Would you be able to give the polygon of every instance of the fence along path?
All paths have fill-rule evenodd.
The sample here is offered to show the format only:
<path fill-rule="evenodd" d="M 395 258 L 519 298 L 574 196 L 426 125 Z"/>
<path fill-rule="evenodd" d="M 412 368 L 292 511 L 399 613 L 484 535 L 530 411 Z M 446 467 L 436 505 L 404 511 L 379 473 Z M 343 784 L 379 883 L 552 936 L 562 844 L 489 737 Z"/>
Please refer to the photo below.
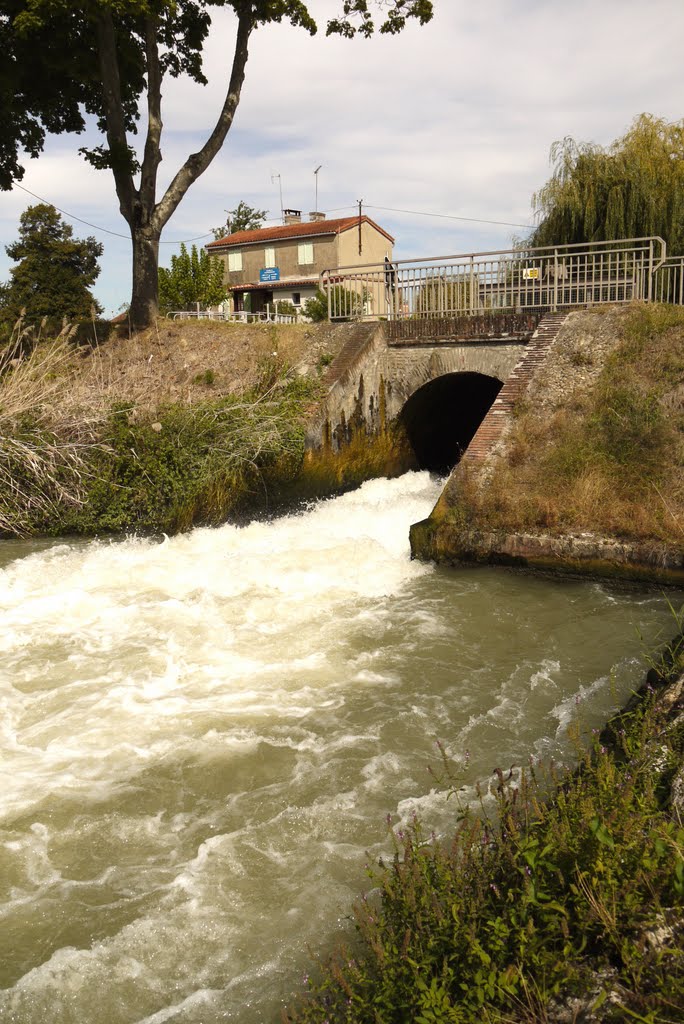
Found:
<path fill-rule="evenodd" d="M 643 238 L 538 248 L 527 248 L 420 259 L 341 267 L 321 273 L 321 288 L 327 295 L 330 320 L 400 319 L 430 319 L 481 315 L 485 313 L 548 311 L 638 300 L 684 303 L 684 257 L 667 257 L 666 242 L 657 236 Z"/>

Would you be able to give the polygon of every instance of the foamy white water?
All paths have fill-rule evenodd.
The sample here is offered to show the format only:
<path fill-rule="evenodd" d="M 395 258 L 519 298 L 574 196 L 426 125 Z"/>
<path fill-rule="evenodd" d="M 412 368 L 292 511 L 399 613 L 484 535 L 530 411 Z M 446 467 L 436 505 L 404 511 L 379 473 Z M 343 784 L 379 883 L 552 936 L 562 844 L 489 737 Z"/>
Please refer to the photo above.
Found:
<path fill-rule="evenodd" d="M 567 756 L 566 727 L 580 707 L 589 724 L 618 704 L 641 675 L 639 629 L 648 640 L 669 625 L 665 600 L 655 596 L 610 594 L 594 584 L 541 581 L 494 571 L 447 571 L 409 561 L 408 525 L 430 513 L 439 485 L 423 472 L 366 484 L 358 491 L 273 522 L 205 530 L 169 540 L 39 545 L 27 556 L 14 544 L 0 550 L 0 852 L 0 1021 L 16 1024 L 200 1024 L 270 1021 L 308 963 L 307 946 L 324 949 L 338 930 L 363 882 L 364 851 L 382 849 L 386 813 L 398 820 L 417 810 L 432 827 L 446 828 L 451 810 L 426 771 L 437 737 L 472 758 L 466 784 L 534 753 Z"/>

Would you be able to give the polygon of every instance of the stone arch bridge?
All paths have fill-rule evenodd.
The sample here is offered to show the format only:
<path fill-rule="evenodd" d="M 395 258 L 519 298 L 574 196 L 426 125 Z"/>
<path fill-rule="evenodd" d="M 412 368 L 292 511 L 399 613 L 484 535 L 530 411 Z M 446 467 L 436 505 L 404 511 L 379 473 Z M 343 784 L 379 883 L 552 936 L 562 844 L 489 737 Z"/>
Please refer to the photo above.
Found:
<path fill-rule="evenodd" d="M 684 303 L 684 257 L 668 257 L 663 238 L 648 237 L 397 261 L 336 268 L 321 274 L 321 288 L 327 293 L 329 320 L 353 320 L 344 350 L 330 368 L 328 394 L 307 438 L 310 447 L 341 445 L 356 428 L 372 435 L 398 419 L 404 425 L 418 466 L 445 472 L 461 458 L 482 461 L 510 422 L 516 401 L 524 392 L 568 310 L 633 301 Z"/>
<path fill-rule="evenodd" d="M 307 448 L 342 448 L 356 431 L 378 435 L 396 420 L 403 424 L 417 467 L 446 474 L 465 453 L 468 460 L 482 460 L 501 434 L 518 400 L 567 314 L 509 313 L 441 320 L 358 323 L 340 327 L 349 334 L 341 352 L 330 367 L 326 379 L 327 393 L 308 429 Z"/>

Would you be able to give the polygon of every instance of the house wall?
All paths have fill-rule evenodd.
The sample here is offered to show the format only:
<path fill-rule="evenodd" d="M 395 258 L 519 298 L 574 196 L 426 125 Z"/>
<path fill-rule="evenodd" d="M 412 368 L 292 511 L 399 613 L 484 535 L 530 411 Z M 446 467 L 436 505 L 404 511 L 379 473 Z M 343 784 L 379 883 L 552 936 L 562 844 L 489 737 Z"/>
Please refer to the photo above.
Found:
<path fill-rule="evenodd" d="M 300 299 L 299 308 L 303 307 L 306 302 L 316 294 L 317 286 L 296 286 L 290 289 L 286 288 L 273 289 L 273 301 L 286 301 L 294 303 L 294 295 L 299 294 Z"/>
<path fill-rule="evenodd" d="M 337 246 L 338 238 L 334 235 L 326 235 L 292 240 L 292 239 L 239 246 L 232 251 L 242 251 L 243 269 L 239 272 L 229 272 L 227 252 L 218 253 L 225 266 L 224 279 L 229 286 L 259 282 L 259 271 L 265 267 L 265 248 L 275 249 L 275 263 L 280 271 L 280 279 L 317 276 L 323 269 L 338 266 Z M 306 242 L 313 246 L 313 264 L 298 264 L 298 245 Z"/>
<path fill-rule="evenodd" d="M 392 260 L 392 242 L 366 222 L 361 225 L 361 245 L 362 251 L 359 256 L 359 236 L 358 227 L 348 229 L 340 234 L 340 260 L 338 266 L 355 266 L 367 264 L 382 264 L 386 255 Z M 390 311 L 389 296 L 385 284 L 385 276 L 383 271 L 379 271 L 375 277 L 375 282 L 364 288 L 364 299 L 366 314 L 377 316 L 388 316 Z"/>
<path fill-rule="evenodd" d="M 361 238 L 362 252 L 359 256 L 359 238 L 358 227 L 349 228 L 340 233 L 340 257 L 339 266 L 343 266 L 376 263 L 383 263 L 386 254 L 391 260 L 392 256 L 392 245 L 388 238 L 378 232 L 368 223 L 363 223 L 361 229 Z"/>
<path fill-rule="evenodd" d="M 325 234 L 245 244 L 231 249 L 242 254 L 242 271 L 228 272 L 228 250 L 216 253 L 224 263 L 224 281 L 228 287 L 259 283 L 259 273 L 265 266 L 265 248 L 275 249 L 275 266 L 280 270 L 280 281 L 317 277 L 323 270 L 334 269 L 340 266 L 375 263 L 382 264 L 386 255 L 392 259 L 392 243 L 365 221 L 361 226 L 361 240 L 362 252 L 359 257 L 359 226 L 353 226 L 338 234 Z M 376 283 L 364 288 L 365 313 L 377 316 L 387 316 L 390 312 L 388 291 L 384 271 L 378 270 Z M 300 293 L 302 306 L 317 289 L 313 286 L 293 286 L 292 292 L 288 288 L 274 289 L 274 298 L 291 301 L 293 290 Z M 298 263 L 298 248 L 301 243 L 313 245 L 313 264 Z M 269 292 L 268 283 L 264 282 L 264 290 Z"/>

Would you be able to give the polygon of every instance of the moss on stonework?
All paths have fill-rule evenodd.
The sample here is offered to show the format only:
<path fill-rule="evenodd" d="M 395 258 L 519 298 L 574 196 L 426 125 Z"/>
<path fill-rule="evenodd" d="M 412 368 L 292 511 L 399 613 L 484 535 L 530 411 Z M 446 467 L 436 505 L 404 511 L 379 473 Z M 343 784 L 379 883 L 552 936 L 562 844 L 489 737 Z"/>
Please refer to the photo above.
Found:
<path fill-rule="evenodd" d="M 283 497 L 295 500 L 314 498 L 345 491 L 357 486 L 369 479 L 380 477 L 395 477 L 417 467 L 414 456 L 403 432 L 396 424 L 387 430 L 375 435 L 368 435 L 361 430 L 352 432 L 350 439 L 336 450 L 329 444 L 306 452 L 299 472 L 285 489 Z"/>

